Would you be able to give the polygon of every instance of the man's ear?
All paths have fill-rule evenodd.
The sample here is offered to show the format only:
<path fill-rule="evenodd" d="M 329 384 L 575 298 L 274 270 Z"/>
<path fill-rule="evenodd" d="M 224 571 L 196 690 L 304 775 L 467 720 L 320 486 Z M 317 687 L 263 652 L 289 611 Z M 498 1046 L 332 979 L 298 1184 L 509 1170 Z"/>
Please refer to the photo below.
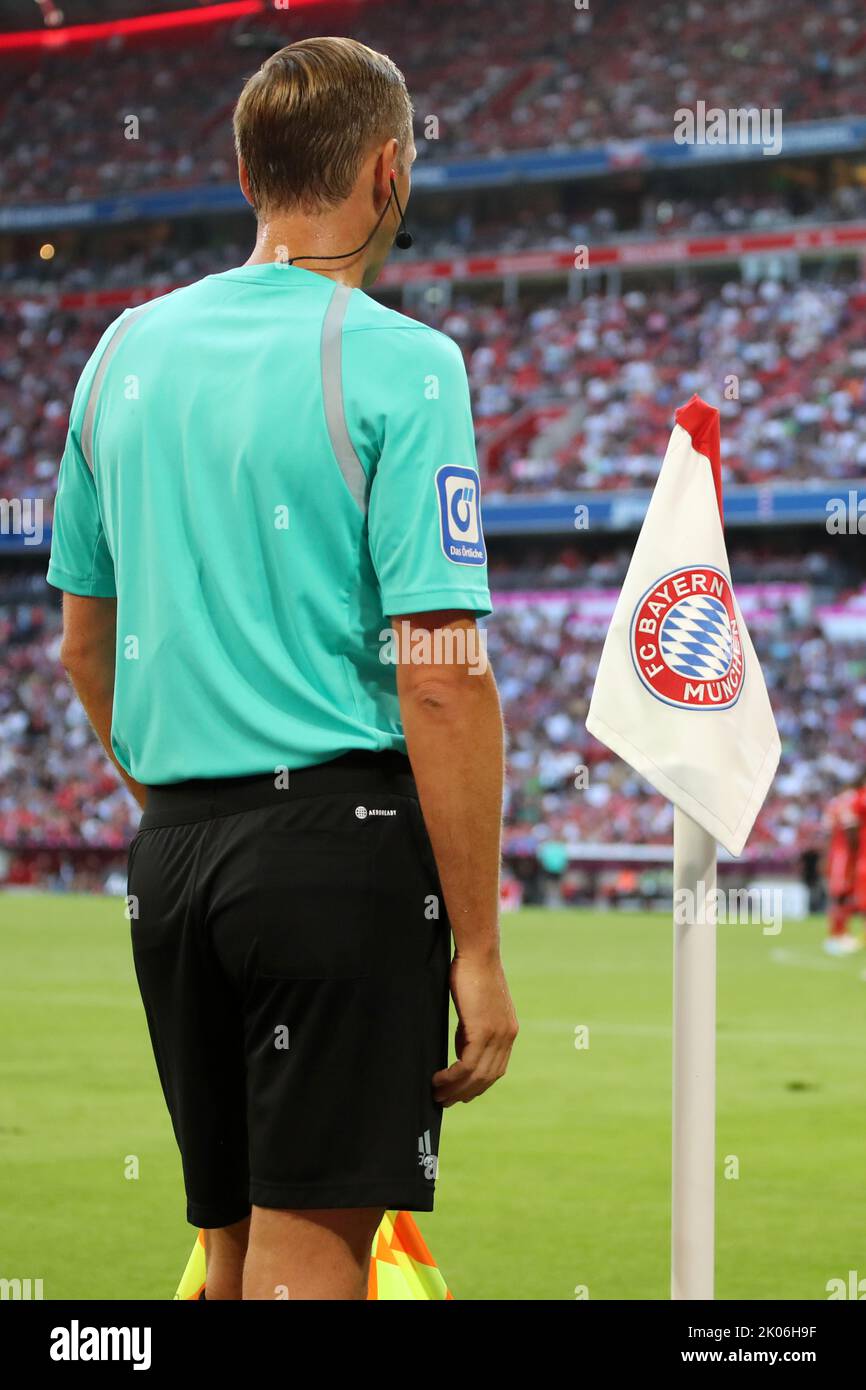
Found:
<path fill-rule="evenodd" d="M 398 165 L 398 158 L 401 153 L 397 140 L 392 138 L 387 141 L 384 149 L 387 165 L 387 171 L 389 175 L 392 169 L 396 172 Z"/>
<path fill-rule="evenodd" d="M 246 167 L 242 159 L 239 154 L 237 161 L 239 184 L 244 197 L 248 204 L 254 208 L 253 199 L 250 190 L 249 179 Z"/>
<path fill-rule="evenodd" d="M 396 139 L 392 138 L 385 142 L 378 155 L 374 169 L 374 180 L 376 197 L 383 203 L 391 196 L 391 178 L 392 170 L 396 171 L 399 148 Z"/>

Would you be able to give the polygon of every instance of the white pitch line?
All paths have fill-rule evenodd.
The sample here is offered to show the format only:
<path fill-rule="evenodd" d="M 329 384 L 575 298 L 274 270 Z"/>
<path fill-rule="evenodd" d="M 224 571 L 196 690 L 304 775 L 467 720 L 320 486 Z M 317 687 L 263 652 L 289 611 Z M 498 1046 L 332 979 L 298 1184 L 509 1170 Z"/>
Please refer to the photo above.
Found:
<path fill-rule="evenodd" d="M 838 971 L 838 960 L 808 956 L 786 948 L 780 947 L 770 951 L 769 958 L 776 964 L 791 966 L 797 968 L 821 971 Z"/>
<path fill-rule="evenodd" d="M 588 1027 L 590 1035 L 657 1038 L 670 1039 L 672 1030 L 670 1025 L 665 1025 L 595 1022 L 585 1018 L 578 1020 L 543 1020 L 521 1019 L 521 1030 L 526 1032 L 537 1031 L 561 1033 L 573 1037 L 576 1024 Z M 793 1046 L 816 1043 L 835 1047 L 839 1046 L 839 1034 L 791 1033 L 727 1029 L 722 1022 L 719 1028 L 719 1043 L 738 1042 L 753 1044 L 784 1044 Z"/>

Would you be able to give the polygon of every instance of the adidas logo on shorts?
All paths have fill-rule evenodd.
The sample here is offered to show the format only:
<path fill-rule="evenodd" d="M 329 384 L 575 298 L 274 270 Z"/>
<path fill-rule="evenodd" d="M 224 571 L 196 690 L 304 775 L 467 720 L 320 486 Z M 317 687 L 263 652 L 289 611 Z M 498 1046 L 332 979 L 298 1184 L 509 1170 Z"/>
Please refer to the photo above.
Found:
<path fill-rule="evenodd" d="M 418 1164 L 423 1167 L 425 1179 L 435 1180 L 438 1168 L 438 1157 L 431 1152 L 430 1130 L 426 1130 L 418 1140 Z"/>

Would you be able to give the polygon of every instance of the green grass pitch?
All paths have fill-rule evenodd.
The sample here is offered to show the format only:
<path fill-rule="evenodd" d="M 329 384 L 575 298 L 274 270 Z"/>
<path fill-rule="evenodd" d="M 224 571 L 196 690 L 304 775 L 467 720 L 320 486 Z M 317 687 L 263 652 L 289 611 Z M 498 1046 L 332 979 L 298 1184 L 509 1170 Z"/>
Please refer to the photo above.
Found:
<path fill-rule="evenodd" d="M 671 926 L 665 915 L 528 910 L 504 917 L 504 953 L 522 1026 L 509 1075 L 481 1100 L 445 1112 L 436 1212 L 418 1221 L 457 1299 L 569 1300 L 585 1285 L 591 1299 L 667 1299 L 669 1263 Z M 155 1072 L 131 964 L 127 925 L 117 899 L 5 895 L 0 902 L 0 1014 L 4 1019 L 0 1067 L 0 1277 L 43 1278 L 45 1298 L 171 1299 L 194 1235 L 185 1222 L 179 1162 Z M 717 1295 L 720 1299 L 823 1299 L 828 1279 L 866 1272 L 863 1157 L 866 1152 L 866 953 L 832 961 L 819 950 L 823 924 L 812 920 L 765 937 L 758 925 L 719 927 Z M 575 1028 L 588 1026 L 588 1048 L 575 1048 Z M 740 1176 L 725 1177 L 727 1156 L 736 1156 Z M 138 1178 L 125 1176 L 130 1155 L 139 1162 Z"/>

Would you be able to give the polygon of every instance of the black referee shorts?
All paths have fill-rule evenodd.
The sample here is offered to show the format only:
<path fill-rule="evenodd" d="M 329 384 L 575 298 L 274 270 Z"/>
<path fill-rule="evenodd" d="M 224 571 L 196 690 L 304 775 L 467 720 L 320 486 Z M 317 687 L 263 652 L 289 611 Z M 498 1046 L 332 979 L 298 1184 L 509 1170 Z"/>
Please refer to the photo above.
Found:
<path fill-rule="evenodd" d="M 439 881 L 408 760 L 400 754 L 352 753 L 317 767 L 292 772 L 284 790 L 272 775 L 190 782 L 153 787 L 128 859 L 133 955 L 156 1062 L 182 1158 L 190 1223 L 211 1229 L 247 1216 L 251 1205 L 286 1209 L 362 1207 L 432 1210 L 442 1111 L 433 1099 L 431 1077 L 447 1064 L 450 933 Z"/>

